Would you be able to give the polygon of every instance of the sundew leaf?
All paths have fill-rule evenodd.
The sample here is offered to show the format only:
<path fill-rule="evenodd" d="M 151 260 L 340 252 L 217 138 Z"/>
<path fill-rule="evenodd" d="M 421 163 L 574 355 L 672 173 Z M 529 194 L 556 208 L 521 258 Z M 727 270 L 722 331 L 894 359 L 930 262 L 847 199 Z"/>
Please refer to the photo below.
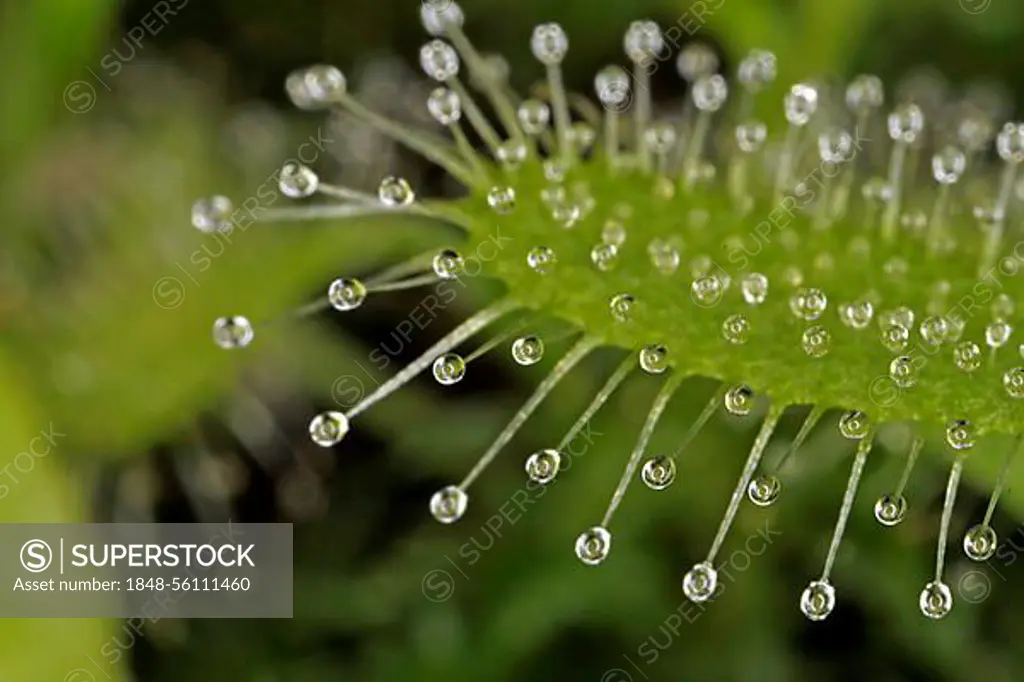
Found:
<path fill-rule="evenodd" d="M 799 607 L 810 620 L 824 620 L 836 606 L 832 572 L 870 454 L 896 430 L 911 431 L 908 463 L 922 450 L 953 453 L 941 516 L 935 576 L 919 594 L 919 610 L 930 619 L 945 618 L 955 601 L 943 575 L 952 514 L 967 455 L 990 457 L 974 445 L 982 438 L 1017 437 L 1024 426 L 1024 368 L 1009 342 L 1019 315 L 1021 257 L 1005 230 L 1016 174 L 1024 159 L 1024 125 L 1009 123 L 999 130 L 987 109 L 959 111 L 955 135 L 964 148 L 919 149 L 932 103 L 905 101 L 883 114 L 885 87 L 876 76 L 859 76 L 842 93 L 811 80 L 790 85 L 781 104 L 787 122 L 782 130 L 745 119 L 777 75 L 774 54 L 752 50 L 739 66 L 738 89 L 722 78 L 715 55 L 693 53 L 680 69 L 692 85 L 682 122 L 654 118 L 647 63 L 666 46 L 662 28 L 649 19 L 631 22 L 622 41 L 634 73 L 614 66 L 600 70 L 593 83 L 604 112 L 564 92 L 561 65 L 570 49 L 568 35 L 557 23 L 539 24 L 530 38 L 531 52 L 546 67 L 549 102 L 510 102 L 504 71 L 479 58 L 462 32 L 462 9 L 452 4 L 422 10 L 426 31 L 452 40 L 431 40 L 419 52 L 423 72 L 444 85 L 430 94 L 428 111 L 454 134 L 455 145 L 405 128 L 368 110 L 347 90 L 344 74 L 322 64 L 290 75 L 286 90 L 300 109 L 339 106 L 421 154 L 470 189 L 468 199 L 428 201 L 421 207 L 465 229 L 466 241 L 434 258 L 432 279 L 459 278 L 467 255 L 490 247 L 481 269 L 507 290 L 502 299 L 471 317 L 344 412 L 322 413 L 309 422 L 313 442 L 331 448 L 374 406 L 428 371 L 444 387 L 462 381 L 468 359 L 458 349 L 481 331 L 512 313 L 565 321 L 581 332 L 461 480 L 438 489 L 428 504 L 433 517 L 447 526 L 465 516 L 468 492 L 569 374 L 602 345 L 625 350 L 628 358 L 596 394 L 560 445 L 529 456 L 526 468 L 532 484 L 550 484 L 566 446 L 628 375 L 638 369 L 657 378 L 660 388 L 647 406 L 639 433 L 602 518 L 577 536 L 574 554 L 586 565 L 602 564 L 612 550 L 611 522 L 636 474 L 652 489 L 663 490 L 675 479 L 675 458 L 721 408 L 735 419 L 749 415 L 756 394 L 768 403 L 708 553 L 683 578 L 683 593 L 695 604 L 714 598 L 719 578 L 715 563 L 745 498 L 760 507 L 774 503 L 786 458 L 799 451 L 819 423 L 835 440 L 835 455 L 854 454 L 821 577 L 808 583 Z M 690 381 L 711 379 L 718 386 L 672 456 L 651 457 L 650 442 L 669 403 Z M 502 141 L 455 79 L 461 68 L 460 53 L 512 138 Z M 764 457 L 787 410 L 799 406 L 813 407 L 782 455 L 769 462 Z M 902 521 L 904 483 L 874 506 L 883 526 Z M 965 535 L 965 553 L 982 561 L 996 545 L 984 524 Z M 468 146 L 459 125 L 463 109 L 496 162 Z M 389 178 L 381 205 L 408 204 L 411 194 L 402 182 Z M 995 141 L 1003 179 L 985 191 L 996 174 L 978 156 Z M 344 309 L 355 309 L 364 300 L 359 286 L 345 284 Z M 732 87 L 739 90 L 737 108 L 725 108 Z M 994 498 L 1005 488 L 1005 478 L 993 480 Z M 887 140 L 868 137 L 883 126 Z M 971 181 L 958 184 L 970 164 Z M 571 109 L 587 120 L 573 123 Z"/>

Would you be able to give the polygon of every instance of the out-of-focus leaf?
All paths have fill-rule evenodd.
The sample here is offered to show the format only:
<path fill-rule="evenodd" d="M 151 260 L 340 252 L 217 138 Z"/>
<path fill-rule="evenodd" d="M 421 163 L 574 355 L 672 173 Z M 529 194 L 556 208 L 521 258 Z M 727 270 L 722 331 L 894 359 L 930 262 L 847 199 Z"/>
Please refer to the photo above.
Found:
<path fill-rule="evenodd" d="M 795 0 L 791 2 L 739 2 L 723 0 L 720 7 L 709 15 L 708 23 L 719 39 L 723 41 L 734 60 L 739 60 L 752 48 L 768 49 L 776 55 L 778 75 L 775 81 L 761 96 L 758 102 L 759 116 L 767 121 L 781 121 L 783 116 L 782 95 L 793 83 L 809 79 L 841 77 L 846 74 L 857 45 L 862 42 L 865 28 L 876 14 L 878 0 L 836 0 L 825 3 L 812 0 Z M 684 7 L 694 4 L 683 0 Z"/>
<path fill-rule="evenodd" d="M 103 32 L 113 15 L 114 3 L 107 0 L 39 0 L 32 2 L 6 2 L 0 10 L 0 62 L 5 65 L 4 76 L 5 82 L 4 123 L 0 128 L 0 165 L 7 167 L 17 164 L 39 141 L 56 119 L 76 113 L 87 114 L 101 86 L 97 83 L 78 79 L 90 76 L 84 68 L 97 49 Z"/>
<path fill-rule="evenodd" d="M 289 336 L 289 326 L 299 324 L 289 312 L 306 303 L 310 294 L 324 289 L 332 278 L 350 273 L 371 258 L 400 252 L 431 234 L 411 220 L 391 220 L 374 227 L 369 224 L 261 226 L 239 235 L 217 260 L 208 259 L 209 269 L 201 272 L 185 252 L 167 259 L 154 252 L 130 248 L 105 254 L 104 262 L 96 264 L 94 277 L 80 282 L 83 305 L 73 323 L 45 346 L 46 354 L 81 368 L 87 377 L 84 389 L 53 395 L 54 405 L 72 424 L 81 428 L 84 447 L 118 451 L 143 446 L 178 430 L 201 406 L 212 406 L 248 363 L 259 359 L 264 336 Z M 213 320 L 222 315 L 245 315 L 258 327 L 251 347 L 230 353 L 214 346 L 211 334 Z M 389 239 L 367 244 L 362 234 L 366 229 L 387 231 Z M 169 309 L 169 301 L 181 303 Z"/>
<path fill-rule="evenodd" d="M 197 114 L 202 102 L 183 103 L 152 98 L 133 103 L 133 124 L 145 145 L 136 147 L 118 133 L 85 141 L 105 170 L 92 190 L 105 193 L 104 202 L 85 215 L 84 223 L 57 240 L 57 249 L 85 234 L 84 244 L 50 287 L 33 292 L 33 299 L 12 322 L 20 333 L 9 340 L 34 367 L 32 390 L 76 431 L 81 448 L 101 454 L 145 447 L 180 430 L 198 411 L 215 403 L 246 364 L 266 355 L 259 351 L 266 337 L 286 337 L 298 322 L 291 313 L 317 295 L 323 296 L 334 277 L 359 274 L 373 263 L 390 263 L 426 249 L 428 244 L 457 243 L 461 233 L 436 221 L 397 215 L 345 221 L 253 222 L 248 214 L 295 205 L 280 192 L 273 169 L 257 187 L 225 181 L 224 165 L 216 160 L 217 135 Z M 193 201 L 220 192 L 231 196 L 237 207 L 235 229 L 229 234 L 203 234 L 189 225 Z M 213 321 L 222 315 L 244 315 L 257 325 L 255 342 L 247 349 L 229 354 L 214 345 L 211 333 Z M 317 148 L 301 141 L 306 156 Z"/>
<path fill-rule="evenodd" d="M 74 483 L 67 466 L 66 454 L 76 447 L 74 431 L 47 411 L 29 402 L 18 391 L 24 380 L 11 358 L 0 352 L 0 468 L 4 471 L 0 496 L 0 523 L 63 523 L 85 521 L 85 505 L 81 497 L 81 488 Z M 98 619 L 22 619 L 6 617 L 0 622 L 0 657 L 4 680 L 70 680 L 84 682 L 93 678 L 84 675 L 69 677 L 77 669 L 85 670 L 96 677 L 116 681 L 121 679 L 121 667 L 104 661 L 99 651 L 111 633 L 111 623 Z M 55 444 L 44 457 L 18 456 L 28 451 L 31 440 L 44 432 L 51 433 Z M 96 661 L 104 667 L 97 670 Z M 9 555 L 12 548 L 4 548 Z"/>

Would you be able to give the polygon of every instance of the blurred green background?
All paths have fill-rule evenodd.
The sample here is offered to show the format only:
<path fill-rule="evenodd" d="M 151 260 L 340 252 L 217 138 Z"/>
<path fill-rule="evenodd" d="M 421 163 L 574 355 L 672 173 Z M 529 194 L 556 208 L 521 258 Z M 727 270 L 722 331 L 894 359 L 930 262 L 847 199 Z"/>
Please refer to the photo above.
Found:
<path fill-rule="evenodd" d="M 995 528 L 1014 545 L 984 566 L 965 566 L 957 539 L 982 511 L 993 464 L 968 469 L 968 484 L 956 511 L 948 577 L 958 601 L 949 619 L 933 624 L 919 615 L 916 595 L 931 573 L 945 467 L 937 456 L 924 458 L 910 486 L 911 515 L 899 529 L 882 532 L 869 508 L 899 478 L 905 443 L 893 439 L 875 448 L 834 576 L 840 605 L 828 621 L 810 626 L 796 608 L 801 589 L 820 569 L 848 470 L 849 448 L 828 432 L 814 437 L 789 473 L 783 499 L 769 512 L 744 506 L 721 557 L 729 563 L 724 592 L 706 611 L 685 603 L 679 584 L 684 571 L 706 551 L 760 417 L 712 421 L 683 461 L 676 485 L 658 495 L 635 485 L 615 520 L 613 555 L 599 568 L 584 567 L 571 553 L 576 534 L 599 520 L 642 421 L 657 382 L 635 377 L 593 422 L 592 442 L 578 442 L 574 465 L 520 515 L 509 501 L 522 487 L 525 454 L 557 442 L 618 359 L 611 353 L 594 358 L 571 376 L 473 489 L 469 512 L 459 524 L 443 528 L 426 514 L 431 492 L 461 477 L 552 364 L 523 369 L 496 353 L 474 364 L 465 382 L 444 392 L 423 379 L 360 418 L 351 437 L 330 452 L 314 447 L 304 433 L 310 415 L 373 385 L 381 376 L 365 358 L 421 300 L 421 292 L 373 298 L 358 312 L 260 326 L 255 344 L 243 353 L 220 353 L 210 341 L 210 322 L 223 313 L 271 320 L 315 297 L 335 276 L 365 273 L 452 238 L 444 229 L 410 220 L 363 229 L 325 223 L 253 227 L 225 242 L 188 226 L 192 201 L 214 193 L 250 197 L 309 136 L 330 141 L 312 165 L 333 181 L 368 190 L 385 174 L 400 173 L 427 194 L 451 191 L 439 174 L 348 118 L 295 113 L 281 88 L 288 71 L 314 61 L 339 64 L 362 100 L 407 122 L 424 121 L 427 85 L 415 68 L 422 36 L 416 2 L 348 1 L 167 0 L 161 20 L 150 2 L 35 0 L 0 9 L 0 50 L 7 85 L 0 136 L 2 246 L 0 260 L 0 457 L 11 461 L 41 429 L 67 434 L 0 499 L 0 522 L 284 520 L 296 522 L 294 621 L 161 621 L 133 637 L 120 622 L 7 620 L 0 624 L 0 680 L 245 681 L 554 679 L 567 680 L 1017 680 L 1024 661 L 1015 633 L 1023 625 L 1018 520 L 1000 512 Z M 943 97 L 953 100 L 973 83 L 999 83 L 1009 101 L 1024 88 L 1024 5 L 1008 0 L 725 0 L 695 37 L 717 46 L 729 71 L 750 47 L 771 48 L 779 57 L 780 83 L 762 102 L 777 119 L 782 85 L 811 75 L 839 81 L 863 70 L 881 74 L 892 92 L 903 75 L 930 64 L 949 80 Z M 688 11 L 688 1 L 567 2 L 466 0 L 467 30 L 480 49 L 506 55 L 517 87 L 527 88 L 543 74 L 528 52 L 529 30 L 539 21 L 560 20 L 571 36 L 567 83 L 588 93 L 594 71 L 621 58 L 621 34 L 630 20 L 648 17 L 670 26 Z M 461 295 L 395 356 L 408 361 L 494 294 L 484 286 Z M 714 387 L 697 381 L 674 401 L 655 438 L 655 450 L 678 441 Z M 658 97 L 669 106 L 685 92 L 668 68 L 657 73 Z M 131 652 L 116 663 L 98 654 L 113 639 Z M 800 420 L 789 415 L 776 442 L 791 438 Z M 1011 489 L 1007 509 L 1024 509 Z"/>

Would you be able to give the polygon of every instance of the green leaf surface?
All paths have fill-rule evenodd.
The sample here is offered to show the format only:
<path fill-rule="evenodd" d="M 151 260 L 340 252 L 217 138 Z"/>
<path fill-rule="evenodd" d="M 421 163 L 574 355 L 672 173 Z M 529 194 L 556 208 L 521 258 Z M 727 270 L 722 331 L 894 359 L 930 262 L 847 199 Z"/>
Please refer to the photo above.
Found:
<path fill-rule="evenodd" d="M 76 447 L 76 436 L 72 426 L 28 399 L 21 390 L 25 377 L 10 357 L 0 352 L 0 469 L 4 472 L 0 485 L 0 524 L 87 522 L 87 503 L 69 465 L 69 457 Z M 47 619 L 13 618 L 7 613 L 0 626 L 0 658 L 3 662 L 3 678 L 14 681 L 29 680 L 64 680 L 82 682 L 93 679 L 90 675 L 116 682 L 124 678 L 121 666 L 105 660 L 101 654 L 101 647 L 108 642 L 114 627 L 113 622 L 97 619 Z M 40 458 L 29 453 L 32 440 L 43 433 L 53 434 L 55 444 Z M 43 452 L 43 443 L 36 442 L 36 452 Z"/>

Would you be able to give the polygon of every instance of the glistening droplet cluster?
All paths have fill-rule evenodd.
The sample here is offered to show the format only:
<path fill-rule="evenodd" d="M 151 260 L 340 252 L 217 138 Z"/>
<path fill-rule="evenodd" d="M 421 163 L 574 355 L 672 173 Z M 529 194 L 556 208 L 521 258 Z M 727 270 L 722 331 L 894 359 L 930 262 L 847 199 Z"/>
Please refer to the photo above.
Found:
<path fill-rule="evenodd" d="M 740 60 L 735 79 L 728 79 L 714 50 L 693 41 L 680 50 L 674 64 L 688 87 L 685 103 L 663 110 L 652 103 L 648 64 L 673 52 L 657 23 L 645 20 L 628 25 L 623 41 L 623 64 L 602 68 L 593 80 L 597 106 L 565 91 L 561 68 L 571 49 L 568 33 L 554 22 L 536 26 L 528 43 L 545 74 L 544 98 L 512 96 L 507 64 L 478 52 L 463 33 L 463 9 L 449 0 L 442 9 L 424 3 L 421 18 L 431 38 L 419 52 L 420 67 L 437 84 L 423 105 L 445 136 L 409 129 L 371 110 L 349 93 L 342 71 L 318 64 L 288 76 L 285 88 L 296 106 L 308 110 L 342 109 L 423 156 L 469 190 L 465 200 L 424 200 L 402 177 L 384 177 L 374 193 L 333 185 L 305 166 L 289 165 L 280 172 L 281 193 L 302 201 L 298 208 L 268 210 L 262 220 L 416 215 L 450 223 L 465 231 L 466 242 L 430 252 L 366 278 L 343 273 L 308 310 L 332 309 L 347 314 L 384 292 L 451 281 L 471 285 L 469 266 L 478 244 L 499 244 L 478 273 L 507 283 L 507 295 L 471 317 L 354 406 L 314 416 L 308 429 L 313 442 L 328 448 L 342 441 L 356 417 L 428 369 L 442 387 L 460 383 L 476 358 L 511 339 L 510 358 L 523 368 L 540 364 L 554 342 L 532 327 L 544 315 L 573 324 L 579 334 L 461 483 L 443 488 L 428 503 L 438 521 L 451 524 L 466 514 L 471 486 L 564 377 L 600 346 L 615 346 L 629 352 L 560 443 L 525 457 L 526 476 L 540 486 L 556 480 L 566 446 L 637 369 L 661 385 L 602 520 L 576 538 L 576 556 L 590 566 L 611 556 L 611 524 L 633 479 L 656 491 L 675 485 L 677 460 L 712 416 L 751 421 L 760 400 L 767 408 L 707 556 L 697 561 L 681 580 L 684 594 L 696 602 L 712 598 L 718 585 L 715 562 L 744 498 L 761 508 L 776 503 L 784 488 L 786 466 L 830 408 L 842 411 L 834 427 L 853 449 L 852 465 L 821 576 L 809 582 L 797 605 L 813 621 L 829 617 L 839 597 L 832 572 L 875 437 L 882 428 L 907 429 L 913 433 L 902 477 L 874 503 L 874 515 L 882 526 L 896 526 L 908 515 L 907 483 L 925 443 L 917 426 L 944 428 L 951 457 L 934 573 L 917 600 L 923 615 L 940 619 L 952 609 L 953 595 L 944 580 L 946 539 L 963 468 L 978 439 L 988 434 L 1024 434 L 1024 367 L 1015 340 L 1024 254 L 1007 235 L 1024 193 L 1017 170 L 1024 159 L 1024 125 L 1000 122 L 1007 112 L 998 99 L 946 101 L 912 91 L 887 104 L 885 85 L 876 76 L 860 75 L 834 101 L 811 81 L 789 84 L 779 108 L 785 123 L 777 129 L 749 115 L 777 74 L 775 56 L 757 48 Z M 684 381 L 698 375 L 723 381 L 674 452 L 654 454 L 647 447 L 659 420 Z M 1018 440 L 997 482 L 987 516 L 964 535 L 963 550 L 970 559 L 985 561 L 998 542 L 990 519 Z M 191 223 L 203 232 L 230 231 L 233 204 L 222 195 L 196 201 Z M 224 349 L 241 349 L 254 341 L 254 326 L 243 316 L 225 316 L 214 322 L 214 341 Z M 812 405 L 794 439 L 772 460 L 764 455 L 786 408 Z M 485 329 L 511 316 L 519 320 L 471 352 L 458 348 Z M 995 166 L 984 159 L 994 149 Z"/>

